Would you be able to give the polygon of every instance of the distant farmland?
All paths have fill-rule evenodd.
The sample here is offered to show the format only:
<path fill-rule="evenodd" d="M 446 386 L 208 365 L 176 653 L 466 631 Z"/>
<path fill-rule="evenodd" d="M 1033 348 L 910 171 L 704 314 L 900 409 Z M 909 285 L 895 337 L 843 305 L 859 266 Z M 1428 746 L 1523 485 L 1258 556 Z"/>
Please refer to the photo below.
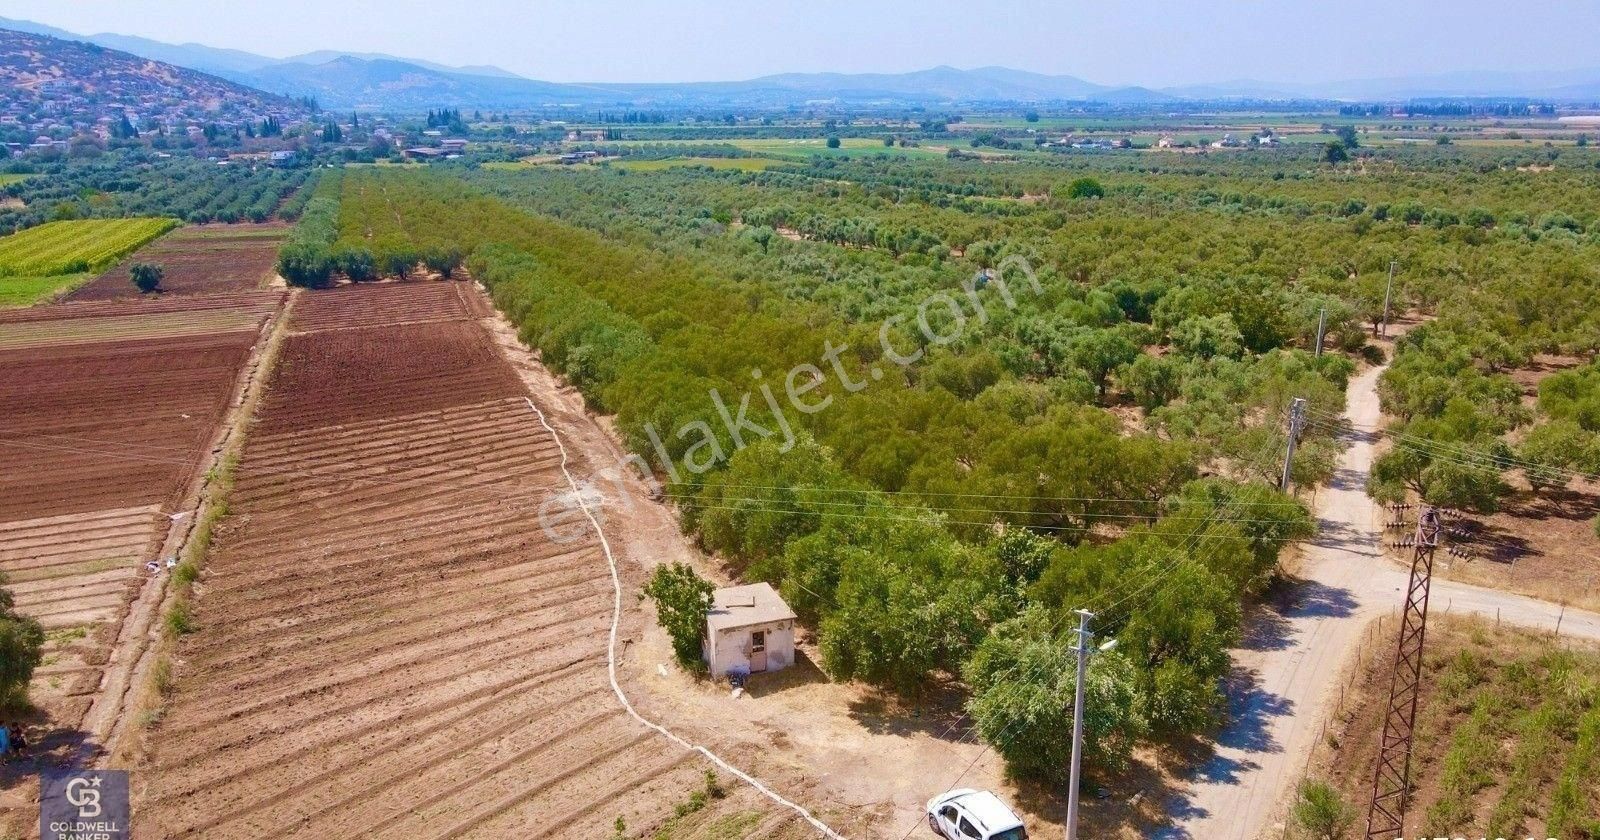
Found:
<path fill-rule="evenodd" d="M 625 160 L 609 164 L 617 168 L 632 171 L 660 171 L 673 168 L 692 167 L 705 167 L 716 170 L 762 171 L 786 162 L 765 158 L 720 158 L 674 157 L 670 158 L 649 160 Z"/>
<path fill-rule="evenodd" d="M 939 149 L 916 147 L 885 146 L 879 138 L 840 138 L 839 148 L 829 148 L 825 138 L 785 139 L 742 139 L 691 141 L 629 141 L 607 145 L 644 148 L 655 146 L 690 147 L 731 147 L 763 157 L 789 161 L 805 161 L 814 156 L 843 157 L 883 154 L 936 159 L 945 153 L 944 147 Z"/>

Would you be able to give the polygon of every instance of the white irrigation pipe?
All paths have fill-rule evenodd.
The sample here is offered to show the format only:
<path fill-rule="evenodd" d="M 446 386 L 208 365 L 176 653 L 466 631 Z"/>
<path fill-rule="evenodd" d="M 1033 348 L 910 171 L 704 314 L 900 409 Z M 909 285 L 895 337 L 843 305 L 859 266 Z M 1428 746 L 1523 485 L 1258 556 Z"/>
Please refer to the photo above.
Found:
<path fill-rule="evenodd" d="M 568 469 L 568 453 L 560 437 L 531 399 L 525 396 L 525 401 L 557 443 L 561 456 L 560 467 L 579 504 L 598 536 L 608 562 L 614 590 L 614 606 L 608 646 L 608 674 L 612 690 L 628 714 L 642 724 L 687 749 L 701 753 L 718 766 L 737 777 L 774 802 L 794 811 L 824 835 L 835 840 L 847 840 L 843 836 L 815 817 L 805 808 L 780 796 L 760 781 L 729 763 L 705 747 L 688 741 L 638 713 L 623 691 L 617 679 L 616 648 L 622 605 L 622 588 L 617 564 L 601 525 L 589 508 L 585 495 Z"/>

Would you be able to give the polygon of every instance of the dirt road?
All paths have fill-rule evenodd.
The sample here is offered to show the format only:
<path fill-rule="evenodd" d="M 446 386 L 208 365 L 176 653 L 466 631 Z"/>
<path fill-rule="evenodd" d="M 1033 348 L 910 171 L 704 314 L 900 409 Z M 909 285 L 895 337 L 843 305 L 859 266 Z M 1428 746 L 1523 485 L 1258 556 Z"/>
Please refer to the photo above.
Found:
<path fill-rule="evenodd" d="M 1408 573 L 1380 556 L 1378 510 L 1363 490 L 1374 455 L 1375 435 L 1358 433 L 1340 459 L 1333 482 L 1316 494 L 1315 507 L 1322 531 L 1306 551 L 1305 580 L 1291 606 L 1257 615 L 1248 629 L 1244 646 L 1233 653 L 1234 669 L 1229 685 L 1230 722 L 1218 737 L 1215 755 L 1196 770 L 1190 789 L 1169 805 L 1175 824 L 1157 837 L 1235 840 L 1280 836 L 1285 798 L 1299 780 L 1311 748 L 1335 699 L 1337 682 L 1372 620 L 1396 610 L 1403 602 Z M 1431 610 L 1479 613 L 1526 627 L 1554 629 L 1559 619 L 1561 634 L 1600 640 L 1600 615 L 1572 610 L 1524 597 L 1437 579 L 1432 584 Z M 1376 385 L 1381 367 L 1351 380 L 1345 415 L 1357 430 L 1376 428 L 1382 419 Z"/>

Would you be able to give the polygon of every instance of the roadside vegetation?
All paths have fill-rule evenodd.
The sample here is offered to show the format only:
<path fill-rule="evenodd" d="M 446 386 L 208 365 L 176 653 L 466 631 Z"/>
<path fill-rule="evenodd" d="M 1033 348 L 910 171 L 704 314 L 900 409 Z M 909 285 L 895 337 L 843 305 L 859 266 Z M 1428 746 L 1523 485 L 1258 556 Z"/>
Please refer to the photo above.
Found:
<path fill-rule="evenodd" d="M 1587 647 L 1570 648 L 1548 636 L 1495 626 L 1493 621 L 1445 616 L 1431 619 L 1412 770 L 1413 796 L 1406 828 L 1428 835 L 1589 837 L 1600 831 L 1600 801 L 1593 780 L 1600 776 L 1600 651 Z M 1327 812 L 1329 796 L 1357 803 L 1367 800 L 1389 683 L 1390 663 L 1382 657 L 1364 668 L 1346 714 L 1329 731 L 1328 746 L 1320 761 L 1333 788 L 1311 812 Z M 1311 802 L 1303 795 L 1297 814 Z"/>

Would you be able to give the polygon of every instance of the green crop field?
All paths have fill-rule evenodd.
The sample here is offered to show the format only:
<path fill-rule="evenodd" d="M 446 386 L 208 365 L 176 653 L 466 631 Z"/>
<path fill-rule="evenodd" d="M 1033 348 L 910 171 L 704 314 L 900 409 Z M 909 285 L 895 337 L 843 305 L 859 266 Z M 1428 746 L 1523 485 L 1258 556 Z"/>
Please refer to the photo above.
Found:
<path fill-rule="evenodd" d="M 93 275 L 85 273 L 34 277 L 0 277 L 0 308 L 7 308 L 31 306 L 42 301 L 75 288 Z"/>
<path fill-rule="evenodd" d="M 645 160 L 625 160 L 610 164 L 614 167 L 631 171 L 660 171 L 668 169 L 695 166 L 705 167 L 716 170 L 762 171 L 786 162 L 767 158 L 720 158 L 674 157 L 665 159 Z"/>
<path fill-rule="evenodd" d="M 0 239 L 0 276 L 12 277 L 58 275 L 104 269 L 135 249 L 169 230 L 177 224 L 176 220 L 163 218 L 132 218 L 50 222 Z"/>
<path fill-rule="evenodd" d="M 23 173 L 0 173 L 0 187 L 3 187 L 26 180 L 35 176 L 31 174 Z"/>

